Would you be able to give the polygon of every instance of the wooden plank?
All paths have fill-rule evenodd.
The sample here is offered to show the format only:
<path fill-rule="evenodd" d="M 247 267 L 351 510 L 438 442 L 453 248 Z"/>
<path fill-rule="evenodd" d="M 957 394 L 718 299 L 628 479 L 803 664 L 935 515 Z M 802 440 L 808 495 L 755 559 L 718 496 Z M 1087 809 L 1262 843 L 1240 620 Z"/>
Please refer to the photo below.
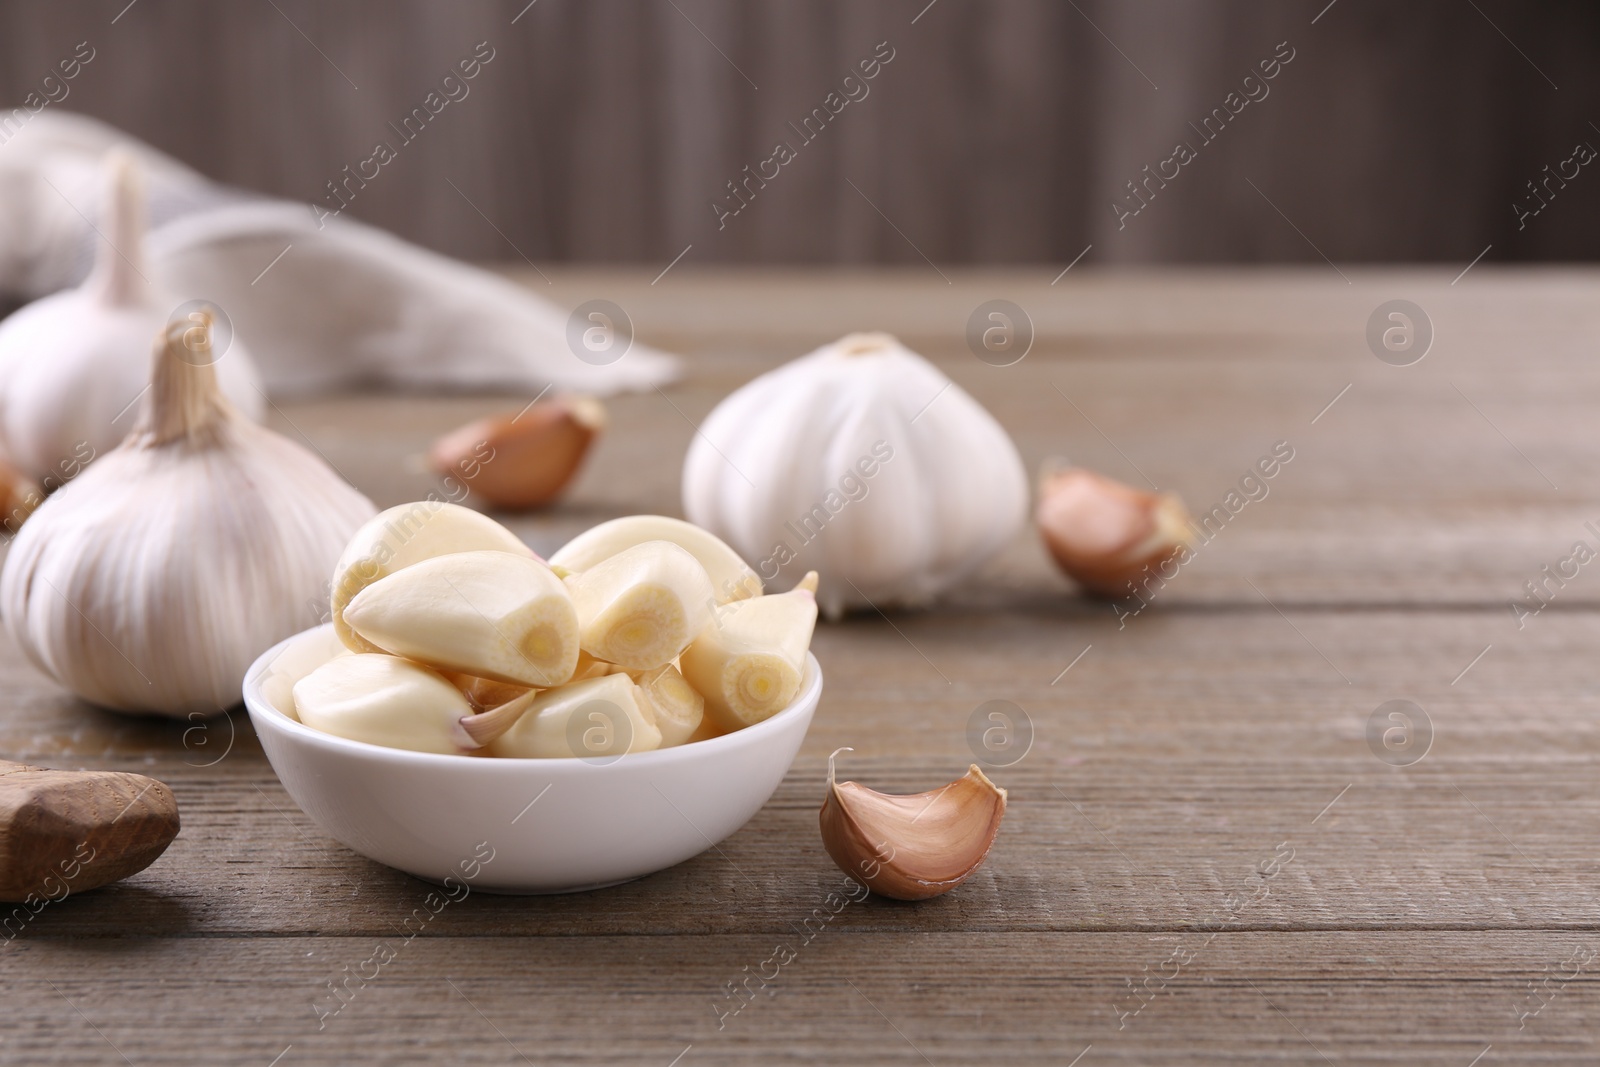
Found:
<path fill-rule="evenodd" d="M 8 1063 L 59 1061 L 203 1064 L 332 1063 L 673 1063 L 924 1063 L 1099 1064 L 1370 1063 L 1462 1067 L 1491 1044 L 1503 1062 L 1574 1062 L 1592 1038 L 1586 1018 L 1600 1005 L 1600 985 L 1580 962 L 1596 954 L 1595 933 L 1230 933 L 1218 935 L 971 933 L 908 938 L 848 932 L 820 923 L 809 944 L 798 935 L 552 939 L 448 937 L 428 930 L 409 943 L 391 935 L 387 965 L 362 967 L 380 951 L 379 938 L 145 939 L 12 943 L 0 983 L 13 1014 L 0 1055 Z M 779 945 L 794 953 L 761 995 L 734 1000 L 727 988 L 762 970 Z M 338 1015 L 327 985 L 348 975 L 351 993 Z M 1548 981 L 1547 1006 L 1535 1017 L 1528 987 Z M 1157 972 L 1145 1007 L 1128 987 Z M 455 919 L 448 908 L 433 921 L 443 928 Z"/>
<path fill-rule="evenodd" d="M 771 804 L 717 852 L 606 894 L 467 906 L 475 932 L 655 933 L 776 929 L 836 873 L 821 848 L 816 821 L 828 752 L 849 744 L 840 772 L 887 791 L 914 792 L 951 780 L 976 756 L 967 739 L 971 715 L 988 700 L 1012 701 L 1032 723 L 1034 745 L 1017 764 L 993 772 L 1013 797 L 1004 832 L 985 870 L 958 894 L 920 909 L 896 911 L 898 929 L 1181 929 L 1205 922 L 1284 843 L 1297 857 L 1247 919 L 1262 928 L 1575 926 L 1590 922 L 1595 862 L 1585 842 L 1600 808 L 1590 769 L 1600 747 L 1586 657 L 1600 627 L 1594 612 L 1553 614 L 1467 668 L 1491 622 L 1482 613 L 1296 612 L 1286 618 L 1265 610 L 1135 620 L 1124 632 L 1046 613 L 900 619 L 898 628 L 867 618 L 823 630 L 815 647 L 828 675 L 822 706 L 795 767 Z M 148 931 L 373 933 L 422 886 L 347 851 L 316 829 L 281 791 L 242 718 L 230 750 L 227 725 L 132 721 L 90 712 L 55 695 L 14 662 L 8 671 L 38 694 L 4 723 L 6 750 L 33 763 L 140 770 L 171 782 L 184 810 L 184 832 L 161 863 L 125 886 L 61 905 L 34 929 L 83 936 L 123 931 L 131 915 Z M 1391 698 L 1416 700 L 1432 724 L 1432 749 L 1404 770 L 1379 760 L 1365 739 L 1369 719 Z"/>

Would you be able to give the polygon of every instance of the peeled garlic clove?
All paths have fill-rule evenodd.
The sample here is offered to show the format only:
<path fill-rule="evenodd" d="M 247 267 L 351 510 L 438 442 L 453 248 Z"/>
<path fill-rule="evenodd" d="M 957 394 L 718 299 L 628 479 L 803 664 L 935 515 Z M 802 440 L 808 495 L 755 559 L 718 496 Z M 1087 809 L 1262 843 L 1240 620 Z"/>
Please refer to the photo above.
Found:
<path fill-rule="evenodd" d="M 0 528 L 8 534 L 15 534 L 22 524 L 44 499 L 41 489 L 4 457 L 0 455 Z"/>
<path fill-rule="evenodd" d="M 561 686 L 572 677 L 578 658 L 578 616 L 566 587 L 545 564 L 526 556 L 494 551 L 455 552 L 416 563 L 367 586 L 346 605 L 343 618 L 358 636 L 384 651 L 416 660 L 432 667 L 529 687 Z"/>
<path fill-rule="evenodd" d="M 380 654 L 361 654 L 332 658 L 293 686 L 295 712 L 304 725 L 339 737 L 392 748 L 454 755 L 477 746 L 459 723 L 474 711 L 459 691 L 437 672 L 402 658 Z"/>
<path fill-rule="evenodd" d="M 680 668 L 691 686 L 705 697 L 706 715 L 727 732 L 765 720 L 788 705 L 798 693 L 804 674 L 806 656 L 817 616 L 814 594 L 819 577 L 811 571 L 793 591 L 734 602 L 718 609 L 713 620 L 681 655 Z"/>
<path fill-rule="evenodd" d="M 571 681 L 579 681 L 602 677 L 615 673 L 626 673 L 625 669 L 614 664 L 595 658 L 586 652 L 580 651 L 576 667 Z"/>
<path fill-rule="evenodd" d="M 513 726 L 490 744 L 489 753 L 497 757 L 538 758 L 603 757 L 656 749 L 661 745 L 661 733 L 639 699 L 637 688 L 627 674 L 613 674 L 544 691 L 532 700 Z"/>
<path fill-rule="evenodd" d="M 554 500 L 574 477 L 595 437 L 606 428 L 606 412 L 598 400 L 574 395 L 535 404 L 519 413 L 481 419 L 440 438 L 430 451 L 430 463 L 436 472 L 460 480 L 472 494 L 497 507 L 512 509 L 536 508 Z"/>
<path fill-rule="evenodd" d="M 528 693 L 530 688 L 519 684 L 507 683 L 462 673 L 444 671 L 445 675 L 480 713 L 501 706 Z"/>
<path fill-rule="evenodd" d="M 326 578 L 351 534 L 374 514 L 374 506 L 309 449 L 241 417 L 220 390 L 206 313 L 169 327 L 156 342 L 151 378 L 136 431 L 45 500 L 16 534 L 0 575 L 0 614 L 9 633 L 34 664 L 83 699 L 112 709 L 170 715 L 215 714 L 238 703 L 247 668 L 268 648 L 312 624 L 327 611 Z"/>
<path fill-rule="evenodd" d="M 1042 482 L 1036 520 L 1043 541 L 1060 568 L 1088 590 L 1106 597 L 1127 596 L 1145 568 L 1158 568 L 1186 551 L 1192 539 L 1189 516 L 1176 494 L 1144 492 L 1082 468 L 1069 468 L 1048 474 Z"/>
<path fill-rule="evenodd" d="M 634 671 L 648 670 L 673 662 L 710 620 L 715 595 L 708 574 L 692 554 L 670 541 L 651 541 L 629 548 L 567 579 L 577 611 L 581 648 L 592 656 Z"/>
<path fill-rule="evenodd" d="M 850 781 L 836 784 L 830 756 L 828 793 L 820 813 L 821 834 L 827 851 L 842 871 L 880 895 L 901 900 L 921 900 L 942 894 L 962 883 L 981 865 L 996 838 L 1006 806 L 1007 792 L 994 784 L 973 764 L 963 777 L 938 790 L 908 796 L 884 794 Z"/>
<path fill-rule="evenodd" d="M 654 714 L 654 721 L 661 734 L 660 748 L 671 747 L 686 743 L 699 729 L 703 720 L 705 703 L 704 698 L 689 685 L 677 668 L 668 665 L 634 675 L 640 698 Z"/>
<path fill-rule="evenodd" d="M 575 573 L 584 571 L 626 550 L 650 541 L 669 541 L 692 554 L 708 574 L 718 603 L 762 595 L 762 580 L 731 547 L 705 530 L 682 520 L 656 515 L 636 515 L 614 519 L 596 526 L 572 539 L 550 558 L 551 565 Z"/>
<path fill-rule="evenodd" d="M 379 649 L 355 633 L 344 620 L 344 609 L 363 588 L 391 574 L 422 561 L 452 553 L 484 550 L 505 552 L 537 558 L 510 530 L 484 515 L 461 506 L 431 499 L 393 507 L 375 516 L 355 533 L 335 566 L 331 587 L 332 618 L 338 637 L 354 652 L 375 652 Z"/>

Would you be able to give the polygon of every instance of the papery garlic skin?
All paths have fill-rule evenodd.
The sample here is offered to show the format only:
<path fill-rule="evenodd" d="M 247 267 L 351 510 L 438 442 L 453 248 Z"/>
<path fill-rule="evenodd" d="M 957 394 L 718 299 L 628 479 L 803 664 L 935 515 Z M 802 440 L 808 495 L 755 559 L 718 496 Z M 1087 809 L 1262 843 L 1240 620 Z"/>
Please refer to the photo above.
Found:
<path fill-rule="evenodd" d="M 22 308 L 0 323 L 0 442 L 19 468 L 50 489 L 74 477 L 85 464 L 115 448 L 138 423 L 138 400 L 150 382 L 149 345 L 183 297 L 158 297 L 149 284 L 142 249 L 144 237 L 144 186 L 132 156 L 118 150 L 109 154 L 94 271 L 81 287 L 47 296 Z M 243 344 L 236 338 L 215 362 L 222 390 L 245 417 L 259 422 L 266 404 L 254 363 Z"/>
<path fill-rule="evenodd" d="M 710 620 L 715 599 L 711 581 L 695 557 L 673 542 L 651 541 L 626 550 L 566 580 L 578 614 L 581 649 L 594 657 L 638 672 L 672 663 Z"/>
<path fill-rule="evenodd" d="M 442 476 L 459 480 L 472 495 L 496 508 L 529 509 L 543 506 L 557 499 L 576 475 L 592 443 L 607 427 L 604 405 L 590 396 L 564 396 L 531 405 L 514 415 L 479 419 L 438 439 L 428 453 L 430 466 Z"/>
<path fill-rule="evenodd" d="M 565 584 L 543 563 L 524 555 L 495 551 L 450 553 L 416 563 L 365 587 L 344 608 L 343 619 L 359 637 L 387 652 L 414 659 L 431 667 L 529 687 L 554 687 L 570 681 L 578 660 L 578 616 Z"/>
<path fill-rule="evenodd" d="M 444 676 L 454 685 L 477 711 L 482 712 L 502 705 L 527 694 L 530 687 L 512 683 L 507 683 L 457 672 L 441 671 Z M 341 654 L 354 655 L 346 649 Z"/>
<path fill-rule="evenodd" d="M 1152 493 L 1128 486 L 1083 468 L 1070 467 L 1048 472 L 1041 481 L 1035 521 L 1044 544 L 1062 571 L 1093 593 L 1112 598 L 1137 594 L 1136 581 L 1173 560 L 1184 561 L 1193 538 L 1192 522 L 1180 499 L 1174 493 Z"/>
<path fill-rule="evenodd" d="M 326 577 L 348 538 L 376 509 L 310 450 L 240 417 L 217 388 L 215 367 L 185 344 L 195 325 L 178 325 L 157 344 L 154 374 L 137 432 L 47 499 L 17 533 L 0 576 L 0 614 L 10 635 L 33 664 L 83 699 L 111 709 L 171 715 L 214 714 L 239 703 L 244 674 L 261 652 L 315 622 L 326 609 Z"/>
<path fill-rule="evenodd" d="M 939 789 L 912 795 L 884 794 L 851 781 L 836 782 L 830 756 L 828 791 L 818 817 L 825 850 L 845 874 L 878 894 L 900 900 L 924 900 L 953 890 L 979 869 L 994 844 L 1007 806 L 1007 792 L 990 781 L 974 763 L 963 777 Z"/>
<path fill-rule="evenodd" d="M 705 700 L 686 680 L 677 668 L 671 664 L 633 675 L 640 701 L 649 707 L 661 736 L 660 747 L 664 748 L 685 744 L 699 730 L 704 716 Z"/>
<path fill-rule="evenodd" d="M 518 721 L 487 747 L 491 756 L 515 758 L 585 758 L 608 757 L 660 748 L 662 737 L 649 710 L 640 702 L 637 687 L 627 674 L 614 674 L 541 692 L 531 703 Z"/>
<path fill-rule="evenodd" d="M 328 734 L 384 747 L 456 755 L 474 746 L 459 722 L 474 711 L 463 695 L 442 675 L 421 665 L 399 657 L 370 653 L 334 658 L 294 684 L 293 695 L 296 715 L 303 724 Z"/>
<path fill-rule="evenodd" d="M 813 594 L 818 582 L 814 571 L 793 591 L 740 601 L 719 607 L 712 622 L 682 654 L 679 667 L 691 686 L 705 698 L 706 715 L 724 730 L 737 730 L 764 720 L 789 705 L 801 688 L 806 662 L 806 657 L 817 616 L 817 606 Z"/>
<path fill-rule="evenodd" d="M 464 507 L 432 499 L 390 507 L 357 530 L 335 565 L 331 585 L 331 612 L 336 634 L 347 647 L 356 652 L 374 652 L 380 649 L 355 633 L 343 618 L 346 605 L 365 587 L 397 571 L 427 559 L 458 552 L 486 550 L 507 552 L 537 558 L 512 532 L 491 518 Z"/>
<path fill-rule="evenodd" d="M 886 334 L 856 334 L 821 348 L 752 381 L 726 398 L 706 419 L 688 451 L 682 481 L 686 517 L 723 539 L 772 581 L 817 569 L 823 577 L 817 600 L 830 619 L 853 607 L 927 604 L 984 563 L 1014 537 L 1026 519 L 1029 484 L 1015 445 L 991 415 L 933 365 Z"/>
<path fill-rule="evenodd" d="M 700 527 L 682 520 L 658 515 L 632 515 L 618 518 L 602 523 L 575 537 L 550 557 L 550 565 L 575 573 L 585 571 L 626 550 L 650 541 L 668 541 L 686 550 L 701 564 L 712 584 L 717 604 L 762 594 L 763 588 L 760 577 L 729 545 Z"/>

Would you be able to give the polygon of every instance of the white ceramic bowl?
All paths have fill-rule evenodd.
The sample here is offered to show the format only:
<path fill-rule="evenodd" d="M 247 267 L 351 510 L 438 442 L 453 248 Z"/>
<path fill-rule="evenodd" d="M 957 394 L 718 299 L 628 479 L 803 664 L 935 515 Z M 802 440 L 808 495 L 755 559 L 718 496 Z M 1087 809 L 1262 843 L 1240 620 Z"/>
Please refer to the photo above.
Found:
<path fill-rule="evenodd" d="M 580 759 L 506 759 L 411 752 L 344 739 L 305 727 L 293 714 L 292 686 L 343 649 L 330 624 L 302 632 L 263 654 L 249 670 L 243 686 L 244 702 L 270 763 L 293 800 L 332 837 L 369 858 L 430 881 L 504 893 L 555 893 L 597 888 L 636 878 L 685 861 L 733 834 L 761 808 L 781 783 L 808 729 L 823 687 L 820 667 L 810 655 L 800 694 L 791 705 L 763 723 L 717 738 L 663 750 L 627 754 L 607 761 Z"/>

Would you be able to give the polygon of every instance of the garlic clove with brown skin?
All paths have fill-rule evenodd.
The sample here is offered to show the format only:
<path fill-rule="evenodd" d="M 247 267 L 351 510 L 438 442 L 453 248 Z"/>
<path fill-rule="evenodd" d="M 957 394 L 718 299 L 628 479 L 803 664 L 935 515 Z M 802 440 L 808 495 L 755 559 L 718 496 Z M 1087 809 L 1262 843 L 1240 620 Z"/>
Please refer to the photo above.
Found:
<path fill-rule="evenodd" d="M 529 687 L 520 684 L 508 683 L 458 672 L 440 671 L 452 683 L 478 712 L 486 712 L 524 695 L 529 691 Z"/>
<path fill-rule="evenodd" d="M 919 900 L 941 895 L 961 884 L 978 869 L 992 847 L 1005 811 L 1007 791 L 993 784 L 975 764 L 964 776 L 937 790 L 911 795 L 882 794 L 852 781 L 835 782 L 834 755 L 829 760 L 829 789 L 819 816 L 823 842 L 832 859 L 847 875 L 882 896 L 903 900 Z"/>
<path fill-rule="evenodd" d="M 605 408 L 594 397 L 572 396 L 535 404 L 514 415 L 501 415 L 478 420 L 440 438 L 431 449 L 428 462 L 438 474 L 461 481 L 469 491 L 492 506 L 509 509 L 532 509 L 554 501 L 574 478 L 595 438 L 607 427 Z"/>
<path fill-rule="evenodd" d="M 1036 521 L 1042 540 L 1061 570 L 1091 593 L 1110 598 L 1126 596 L 1147 568 L 1158 568 L 1186 552 L 1192 540 L 1189 515 L 1176 494 L 1145 492 L 1077 466 L 1046 473 L 1041 482 Z"/>
<path fill-rule="evenodd" d="M 43 502 L 44 496 L 41 488 L 4 456 L 0 454 L 0 530 L 7 536 L 15 534 L 30 514 Z"/>
<path fill-rule="evenodd" d="M 539 695 L 540 690 L 530 689 L 520 695 L 516 696 L 497 706 L 460 719 L 460 725 L 476 746 L 481 747 L 489 745 L 509 730 L 527 712 Z"/>

